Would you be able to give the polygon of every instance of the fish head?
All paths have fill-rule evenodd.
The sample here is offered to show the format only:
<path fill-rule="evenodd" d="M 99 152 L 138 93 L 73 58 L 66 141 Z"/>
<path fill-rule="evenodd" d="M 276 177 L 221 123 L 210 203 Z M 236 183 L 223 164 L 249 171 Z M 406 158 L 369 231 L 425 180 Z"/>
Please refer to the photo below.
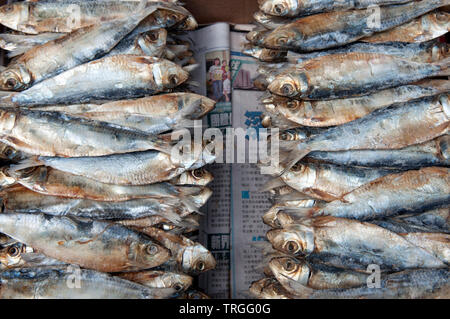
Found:
<path fill-rule="evenodd" d="M 250 56 L 256 59 L 259 59 L 263 49 L 259 47 L 253 45 L 249 43 L 246 43 L 243 48 L 242 51 L 243 54 Z"/>
<path fill-rule="evenodd" d="M 256 46 L 263 44 L 265 37 L 266 33 L 267 34 L 269 33 L 266 31 L 251 31 L 246 34 L 246 39 L 252 44 Z"/>
<path fill-rule="evenodd" d="M 198 27 L 198 23 L 195 18 L 191 15 L 190 15 L 185 19 L 181 22 L 181 23 L 177 25 L 176 29 L 178 30 L 185 31 L 192 31 L 197 29 Z"/>
<path fill-rule="evenodd" d="M 286 182 L 286 184 L 290 185 L 300 191 L 306 189 L 313 187 L 316 181 L 317 177 L 317 168 L 313 165 L 306 165 L 298 162 L 288 170 L 282 175 L 282 179 Z"/>
<path fill-rule="evenodd" d="M 164 247 L 149 240 L 144 240 L 137 242 L 133 242 L 130 247 L 130 257 L 135 263 L 139 265 L 143 265 L 148 268 L 156 267 L 164 263 L 170 259 L 171 255 L 170 250 Z"/>
<path fill-rule="evenodd" d="M 262 11 L 258 11 L 254 13 L 253 17 L 255 21 L 259 23 L 264 25 L 265 24 L 270 22 L 270 18 L 263 12 Z"/>
<path fill-rule="evenodd" d="M 190 177 L 190 181 L 191 179 L 193 185 L 201 186 L 205 186 L 212 182 L 214 178 L 211 172 L 210 172 L 203 168 L 198 168 L 200 169 L 196 169 L 189 172 Z"/>
<path fill-rule="evenodd" d="M 267 234 L 267 238 L 272 244 L 274 248 L 289 255 L 299 256 L 308 255 L 314 251 L 314 234 L 313 229 L 305 225 L 295 224 L 297 225 L 290 225 L 282 229 L 276 229 L 270 230 Z"/>
<path fill-rule="evenodd" d="M 211 189 L 207 187 L 203 187 L 201 191 L 197 194 L 193 195 L 191 195 L 191 198 L 197 207 L 203 207 L 212 195 L 212 191 Z"/>
<path fill-rule="evenodd" d="M 19 64 L 7 68 L 0 73 L 0 89 L 8 91 L 21 91 L 29 87 L 31 83 L 31 76 L 29 72 L 23 67 Z"/>
<path fill-rule="evenodd" d="M 182 260 L 182 265 L 183 271 L 188 272 L 186 273 L 197 275 L 204 272 L 214 269 L 216 266 L 216 261 L 211 252 L 200 244 L 196 243 L 197 244 L 191 245 L 186 247 L 183 253 Z"/>
<path fill-rule="evenodd" d="M 450 26 L 450 13 L 445 11 L 437 10 L 430 15 L 433 21 L 432 20 L 432 24 L 436 25 L 439 29 L 439 26 L 446 27 L 447 27 L 447 30 Z"/>
<path fill-rule="evenodd" d="M 283 97 L 277 97 L 276 101 L 275 102 L 278 108 L 282 114 L 288 118 L 293 117 L 295 117 L 300 111 L 304 109 L 304 101 L 296 100 L 291 99 Z"/>
<path fill-rule="evenodd" d="M 274 16 L 285 16 L 289 14 L 290 14 L 291 10 L 297 6 L 297 1 L 295 0 L 260 0 L 258 1 L 260 10 L 265 13 Z"/>
<path fill-rule="evenodd" d="M 267 225 L 273 228 L 281 228 L 281 224 L 279 222 L 278 218 L 278 214 L 280 211 L 280 207 L 277 205 L 273 205 L 263 216 L 263 222 Z"/>
<path fill-rule="evenodd" d="M 187 19 L 187 17 L 186 13 L 180 12 L 179 10 L 175 10 L 168 8 L 160 8 L 151 15 L 156 19 L 157 24 L 163 26 L 167 28 L 170 28 L 181 23 L 185 20 Z"/>
<path fill-rule="evenodd" d="M 272 125 L 272 119 L 270 115 L 268 114 L 262 114 L 261 117 L 261 125 L 265 128 L 270 128 Z"/>
<path fill-rule="evenodd" d="M 13 161 L 17 161 L 24 158 L 24 155 L 19 151 L 8 145 L 4 143 L 0 143 L 0 158 L 7 160 Z"/>
<path fill-rule="evenodd" d="M 270 33 L 265 36 L 262 45 L 267 48 L 274 49 L 288 49 L 292 46 L 295 39 L 299 36 L 294 31 L 289 29 L 283 26 L 274 30 Z"/>
<path fill-rule="evenodd" d="M 289 72 L 278 74 L 268 87 L 269 91 L 274 94 L 287 97 L 292 98 L 299 96 L 301 97 L 306 92 L 308 88 L 307 82 L 308 81 L 304 80 L 305 74 L 299 71 Z"/>
<path fill-rule="evenodd" d="M 188 80 L 189 76 L 189 72 L 185 71 L 182 67 L 168 60 L 161 59 L 155 63 L 154 68 L 154 75 L 155 83 L 160 87 L 164 89 L 172 89 L 180 85 Z"/>
<path fill-rule="evenodd" d="M 28 9 L 28 5 L 25 1 L 20 3 L 7 4 L 0 7 L 0 23 L 9 28 L 16 30 L 20 30 L 20 26 L 25 23 L 28 19 L 29 12 Z"/>
<path fill-rule="evenodd" d="M 201 99 L 200 108 L 201 112 L 198 114 L 198 118 L 201 118 L 210 112 L 214 109 L 216 105 L 216 101 L 213 100 L 209 98 L 205 97 L 202 96 Z"/>
<path fill-rule="evenodd" d="M 287 52 L 282 50 L 269 49 L 265 48 L 263 49 L 262 49 L 259 55 L 259 60 L 265 62 L 274 62 L 282 60 L 287 56 Z M 267 81 L 271 82 L 271 78 Z"/>
<path fill-rule="evenodd" d="M 175 291 L 180 292 L 187 290 L 192 284 L 194 279 L 190 276 L 185 274 L 179 273 L 168 272 L 164 272 L 158 276 L 158 278 L 162 284 L 162 287 L 167 288 L 173 288 Z"/>
<path fill-rule="evenodd" d="M 5 167 L 1 169 L 0 170 L 0 190 L 8 187 L 16 183 L 16 178 L 10 176 L 9 172 L 8 174 L 8 169 L 9 168 Z"/>
<path fill-rule="evenodd" d="M 139 46 L 146 55 L 160 57 L 163 53 L 167 38 L 167 31 L 164 29 L 155 30 L 149 31 L 139 35 L 137 39 L 137 42 Z"/>
<path fill-rule="evenodd" d="M 275 276 L 280 282 L 285 281 L 285 278 L 289 278 L 306 286 L 308 284 L 308 280 L 311 273 L 311 270 L 308 264 L 303 260 L 297 260 L 296 258 L 285 256 L 281 257 L 272 258 L 269 263 L 269 267 L 272 272 Z"/>
<path fill-rule="evenodd" d="M 23 261 L 22 254 L 27 250 L 26 246 L 21 243 L 16 242 L 9 245 L 5 246 L 0 249 L 0 259 L 1 269 L 4 269 L 16 267 L 20 266 L 24 264 L 24 259 Z"/>

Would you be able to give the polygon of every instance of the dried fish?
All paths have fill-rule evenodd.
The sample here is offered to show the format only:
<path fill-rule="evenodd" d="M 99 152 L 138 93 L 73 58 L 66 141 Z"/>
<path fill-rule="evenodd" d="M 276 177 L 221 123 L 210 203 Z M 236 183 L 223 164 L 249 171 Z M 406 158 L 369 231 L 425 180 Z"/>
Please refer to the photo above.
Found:
<path fill-rule="evenodd" d="M 11 95 L 11 102 L 19 106 L 27 106 L 84 103 L 91 101 L 100 100 L 123 99 L 141 97 L 145 95 L 159 93 L 175 87 L 185 82 L 190 75 L 179 66 L 167 60 L 152 57 L 128 55 L 117 55 L 97 60 L 75 67 L 52 78 L 43 81 L 24 91 Z"/>
<path fill-rule="evenodd" d="M 264 36 L 263 46 L 272 49 L 280 49 L 304 52 L 311 52 L 317 50 L 327 49 L 347 44 L 372 35 L 377 32 L 385 31 L 406 23 L 420 16 L 438 8 L 449 4 L 449 0 L 421 0 L 398 5 L 378 7 L 376 13 L 374 9 L 367 9 L 344 11 L 327 12 L 301 18 L 289 24 L 277 28 L 268 35 Z M 379 18 L 375 19 L 376 14 Z"/>
<path fill-rule="evenodd" d="M 30 246 L 48 256 L 69 263 L 76 264 L 84 268 L 107 272 L 118 272 L 122 271 L 146 269 L 160 265 L 169 259 L 170 252 L 153 241 L 148 237 L 118 224 L 100 221 L 82 220 L 66 217 L 59 217 L 40 214 L 0 214 L 0 231 Z"/>
<path fill-rule="evenodd" d="M 361 39 L 361 41 L 376 43 L 383 42 L 397 41 L 414 43 L 415 42 L 422 42 L 437 38 L 445 34 L 450 31 L 450 13 L 442 11 L 435 11 L 422 16 L 407 23 L 386 31 L 378 33 L 366 38 Z"/>

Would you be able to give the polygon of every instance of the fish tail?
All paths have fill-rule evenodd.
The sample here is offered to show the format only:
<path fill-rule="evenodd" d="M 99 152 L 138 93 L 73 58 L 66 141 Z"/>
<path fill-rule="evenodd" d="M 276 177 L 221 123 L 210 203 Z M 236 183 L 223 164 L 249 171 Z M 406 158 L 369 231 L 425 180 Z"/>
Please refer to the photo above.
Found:
<path fill-rule="evenodd" d="M 433 64 L 440 68 L 440 72 L 439 70 L 435 75 L 436 76 L 450 76 L 450 57 L 448 57 L 444 59 Z"/>
<path fill-rule="evenodd" d="M 301 142 L 295 141 L 280 141 L 280 158 L 286 158 L 281 164 L 284 168 L 280 175 L 282 175 L 292 167 L 299 161 L 306 156 L 312 151 L 307 144 Z"/>
<path fill-rule="evenodd" d="M 266 192 L 271 190 L 275 188 L 281 187 L 286 185 L 286 183 L 279 177 L 275 177 L 277 178 L 272 179 L 267 182 L 261 187 L 260 192 Z"/>
<path fill-rule="evenodd" d="M 40 160 L 38 156 L 32 156 L 32 157 L 22 160 L 19 163 L 10 165 L 9 169 L 7 170 L 10 172 L 14 172 L 32 167 L 41 166 L 45 165 L 45 163 L 44 162 Z"/>
<path fill-rule="evenodd" d="M 189 73 L 190 73 L 199 67 L 199 64 L 193 64 L 189 65 L 183 66 L 183 70 L 184 70 Z"/>

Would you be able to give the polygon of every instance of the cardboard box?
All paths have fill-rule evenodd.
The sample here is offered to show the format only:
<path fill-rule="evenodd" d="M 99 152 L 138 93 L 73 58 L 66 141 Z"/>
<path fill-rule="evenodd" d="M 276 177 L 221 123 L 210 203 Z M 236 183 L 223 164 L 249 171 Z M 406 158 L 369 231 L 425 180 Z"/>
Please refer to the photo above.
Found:
<path fill-rule="evenodd" d="M 180 0 L 185 3 L 185 7 L 191 12 L 200 24 L 207 24 L 217 22 L 226 22 L 236 24 L 247 24 L 253 22 L 253 15 L 258 9 L 258 5 L 257 0 L 184 0 L 186 1 Z"/>

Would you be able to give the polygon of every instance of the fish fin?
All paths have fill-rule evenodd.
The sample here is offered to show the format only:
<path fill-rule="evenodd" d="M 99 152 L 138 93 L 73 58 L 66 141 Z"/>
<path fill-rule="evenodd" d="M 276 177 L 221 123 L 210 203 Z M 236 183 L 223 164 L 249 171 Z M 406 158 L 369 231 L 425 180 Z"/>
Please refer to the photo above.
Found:
<path fill-rule="evenodd" d="M 32 167 L 41 166 L 45 165 L 45 163 L 39 160 L 40 159 L 36 156 L 34 156 L 20 161 L 19 163 L 10 165 L 9 169 L 7 170 L 10 172 L 14 172 L 28 168 Z"/>
<path fill-rule="evenodd" d="M 281 164 L 282 167 L 284 167 L 280 175 L 282 175 L 292 167 L 299 161 L 309 154 L 312 150 L 304 143 L 296 141 L 280 141 L 280 158 L 286 158 Z"/>
<path fill-rule="evenodd" d="M 286 185 L 282 178 L 278 177 L 272 179 L 267 182 L 261 187 L 260 192 L 266 192 L 272 189 L 284 186 Z"/>
<path fill-rule="evenodd" d="M 450 76 L 450 57 L 448 57 L 444 59 L 433 64 L 435 65 L 439 67 L 440 67 L 440 71 L 435 74 L 434 76 Z"/>

